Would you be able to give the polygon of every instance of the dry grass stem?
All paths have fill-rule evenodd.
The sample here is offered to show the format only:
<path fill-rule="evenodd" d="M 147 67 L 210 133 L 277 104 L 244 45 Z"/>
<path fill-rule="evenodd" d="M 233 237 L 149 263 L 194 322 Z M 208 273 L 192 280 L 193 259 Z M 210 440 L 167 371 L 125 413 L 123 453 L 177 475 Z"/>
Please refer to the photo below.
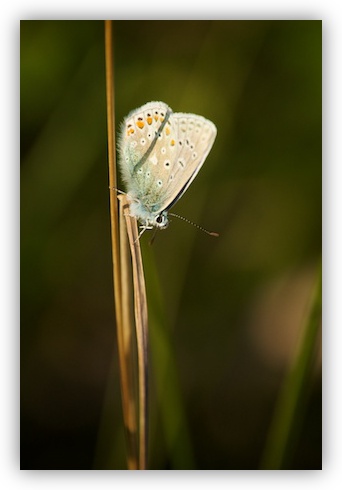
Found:
<path fill-rule="evenodd" d="M 107 122 L 110 201 L 111 232 L 115 307 L 117 337 L 120 371 L 120 381 L 124 422 L 127 448 L 127 463 L 128 469 L 136 469 L 140 467 L 138 451 L 138 433 L 137 429 L 138 407 L 136 392 L 135 371 L 135 352 L 133 345 L 134 323 L 129 312 L 131 300 L 130 286 L 131 282 L 128 278 L 130 274 L 127 266 L 130 262 L 128 252 L 125 221 L 121 222 L 121 229 L 119 234 L 119 219 L 117 195 L 116 189 L 117 185 L 116 170 L 114 94 L 113 46 L 112 31 L 112 22 L 107 20 L 105 24 L 105 46 L 106 80 Z"/>
<path fill-rule="evenodd" d="M 138 229 L 136 219 L 129 216 L 127 211 L 123 213 L 125 218 L 132 260 L 134 303 L 135 323 L 137 343 L 138 365 L 139 403 L 139 469 L 146 469 L 147 465 L 147 423 L 148 419 L 147 408 L 148 378 L 148 326 L 147 303 L 146 290 L 140 244 L 138 237 Z M 128 208 L 127 198 L 125 194 L 118 197 L 124 210 Z"/>

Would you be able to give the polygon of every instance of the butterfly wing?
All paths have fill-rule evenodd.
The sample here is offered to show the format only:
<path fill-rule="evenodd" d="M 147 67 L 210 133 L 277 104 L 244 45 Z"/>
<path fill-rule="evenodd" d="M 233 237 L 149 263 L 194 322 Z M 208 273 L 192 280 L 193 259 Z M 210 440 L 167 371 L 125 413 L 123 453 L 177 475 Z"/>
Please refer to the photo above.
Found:
<path fill-rule="evenodd" d="M 216 136 L 216 127 L 212 122 L 200 116 L 191 114 L 175 113 L 163 102 L 150 102 L 129 114 L 124 123 L 120 143 L 120 149 L 121 157 L 120 161 L 122 176 L 127 184 L 129 194 L 141 203 L 142 210 L 145 216 L 154 215 L 172 206 L 183 194 L 196 176 L 212 146 Z"/>
<path fill-rule="evenodd" d="M 172 112 L 166 104 L 162 102 L 151 102 L 131 112 L 124 120 L 121 130 L 121 135 L 119 141 L 119 146 L 120 158 L 119 162 L 123 179 L 129 187 L 128 191 L 134 193 L 135 187 L 140 185 L 142 172 L 137 173 L 144 164 L 144 174 L 147 170 L 147 166 L 152 162 L 147 162 L 148 158 L 151 154 L 153 149 L 157 150 L 160 142 L 160 138 L 158 138 L 158 132 L 160 128 L 165 126 L 165 116 L 167 120 Z"/>
<path fill-rule="evenodd" d="M 217 132 L 216 126 L 210 121 L 201 116 L 192 114 L 176 113 L 173 116 L 173 123 L 176 128 L 178 150 L 174 160 L 171 172 L 173 176 L 172 180 L 169 184 L 165 198 L 165 209 L 168 209 L 181 198 L 197 175 L 213 145 Z"/>

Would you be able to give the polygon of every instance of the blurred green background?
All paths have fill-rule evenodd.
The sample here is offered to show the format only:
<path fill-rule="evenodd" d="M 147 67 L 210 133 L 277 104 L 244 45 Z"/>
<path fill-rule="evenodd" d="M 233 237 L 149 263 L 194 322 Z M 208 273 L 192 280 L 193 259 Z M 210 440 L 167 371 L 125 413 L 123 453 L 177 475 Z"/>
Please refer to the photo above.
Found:
<path fill-rule="evenodd" d="M 321 331 L 314 326 L 311 342 L 305 333 L 321 258 L 321 21 L 114 21 L 116 118 L 117 127 L 127 113 L 151 100 L 164 100 L 175 112 L 192 112 L 210 118 L 218 128 L 218 137 L 199 175 L 173 211 L 221 234 L 219 238 L 211 238 L 175 218 L 167 230 L 160 232 L 151 248 L 147 231 L 142 238 L 149 303 L 151 347 L 150 358 L 150 469 L 270 469 L 273 452 L 281 452 L 281 469 L 321 469 L 322 432 Z M 26 469 L 125 469 L 125 444 L 123 435 L 114 312 L 109 209 L 104 56 L 104 24 L 100 21 L 21 21 L 21 403 L 21 468 Z M 277 433 L 287 425 L 281 417 L 293 401 L 294 406 L 284 441 Z M 301 378 L 293 366 L 305 363 Z M 303 357 L 303 345 L 310 353 Z"/>

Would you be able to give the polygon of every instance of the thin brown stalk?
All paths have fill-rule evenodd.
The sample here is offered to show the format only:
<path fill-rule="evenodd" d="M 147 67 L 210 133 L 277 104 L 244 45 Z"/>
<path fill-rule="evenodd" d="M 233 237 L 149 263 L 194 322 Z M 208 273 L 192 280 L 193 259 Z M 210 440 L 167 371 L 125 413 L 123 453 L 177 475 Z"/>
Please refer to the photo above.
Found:
<path fill-rule="evenodd" d="M 139 404 L 136 386 L 136 339 L 134 333 L 135 325 L 132 313 L 132 269 L 126 224 L 123 215 L 124 211 L 121 199 L 119 200 L 120 246 L 121 269 L 122 317 L 122 344 L 121 349 L 124 359 L 121 369 L 121 383 L 125 388 L 125 396 L 127 401 L 125 404 L 126 415 L 125 416 L 126 441 L 128 448 L 127 454 L 128 458 L 128 469 L 139 469 L 139 444 L 138 421 Z"/>
<path fill-rule="evenodd" d="M 147 411 L 148 387 L 148 326 L 147 303 L 145 283 L 140 243 L 138 236 L 137 220 L 124 211 L 132 260 L 133 281 L 135 322 L 137 343 L 138 363 L 139 401 L 139 469 L 147 469 L 147 445 L 148 415 Z M 128 209 L 128 204 L 126 195 L 122 195 L 117 198 L 120 200 L 122 207 Z"/>
<path fill-rule="evenodd" d="M 105 22 L 105 50 L 106 72 L 106 90 L 107 112 L 107 126 L 108 148 L 109 177 L 110 197 L 111 233 L 113 257 L 113 271 L 115 294 L 116 317 L 119 324 L 121 324 L 121 292 L 120 269 L 119 246 L 118 217 L 118 206 L 116 196 L 117 181 L 116 176 L 116 163 L 115 140 L 115 118 L 114 95 L 114 78 L 113 55 L 112 26 L 111 20 Z"/>
<path fill-rule="evenodd" d="M 127 329 L 127 308 L 123 319 L 123 300 L 122 283 L 126 284 L 125 279 L 122 281 L 121 265 L 127 263 L 127 258 L 125 254 L 120 260 L 120 250 L 118 213 L 115 147 L 115 124 L 114 101 L 114 80 L 112 24 L 108 19 L 105 23 L 105 45 L 106 79 L 107 119 L 109 176 L 111 228 L 114 292 L 117 337 L 120 371 L 120 379 L 123 413 L 127 446 L 127 464 L 129 469 L 135 469 L 139 467 L 136 441 L 137 437 L 137 414 L 135 399 L 134 368 L 134 357 L 132 349 L 131 335 Z"/>

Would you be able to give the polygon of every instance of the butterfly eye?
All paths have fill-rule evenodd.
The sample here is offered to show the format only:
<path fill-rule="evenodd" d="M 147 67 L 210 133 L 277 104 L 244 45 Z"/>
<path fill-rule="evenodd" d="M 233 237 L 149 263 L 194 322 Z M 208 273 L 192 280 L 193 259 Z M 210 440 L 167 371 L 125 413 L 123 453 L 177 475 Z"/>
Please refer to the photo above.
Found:
<path fill-rule="evenodd" d="M 155 217 L 155 225 L 160 228 L 163 229 L 167 227 L 169 223 L 166 214 L 160 214 Z"/>

